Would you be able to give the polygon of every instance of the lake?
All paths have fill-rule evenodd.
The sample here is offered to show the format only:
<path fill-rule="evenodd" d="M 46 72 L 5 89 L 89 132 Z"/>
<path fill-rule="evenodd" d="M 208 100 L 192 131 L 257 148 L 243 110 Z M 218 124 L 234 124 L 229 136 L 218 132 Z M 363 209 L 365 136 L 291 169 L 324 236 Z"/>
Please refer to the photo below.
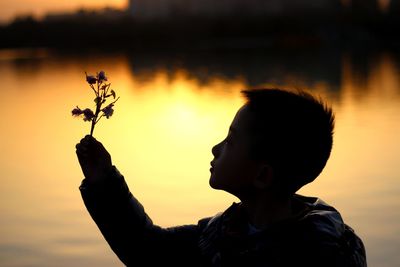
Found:
<path fill-rule="evenodd" d="M 62 53 L 45 49 L 25 50 L 0 50 L 0 73 L 3 102 L 0 108 L 1 141 L 0 170 L 0 266 L 123 266 L 106 243 L 84 207 L 78 188 L 83 177 L 75 155 L 75 144 L 90 131 L 90 123 L 71 117 L 71 110 L 77 105 L 83 108 L 93 106 L 93 93 L 85 82 L 85 70 L 89 73 L 105 70 L 120 100 L 116 104 L 112 119 L 102 119 L 95 129 L 94 136 L 103 143 L 111 154 L 113 162 L 124 175 L 131 190 L 144 206 L 147 212 L 156 224 L 167 226 L 192 223 L 223 210 L 238 199 L 223 192 L 211 189 L 208 184 L 212 146 L 224 138 L 235 113 L 244 101 L 240 92 L 244 88 L 273 87 L 306 89 L 326 100 L 336 112 L 336 127 L 332 155 L 324 171 L 314 183 L 303 188 L 300 194 L 318 196 L 338 209 L 347 223 L 355 229 L 366 245 L 369 266 L 394 267 L 400 265 L 400 140 L 400 55 L 387 51 L 346 51 L 331 48 L 306 51 L 284 51 L 266 50 L 231 52 L 166 53 L 86 52 Z"/>

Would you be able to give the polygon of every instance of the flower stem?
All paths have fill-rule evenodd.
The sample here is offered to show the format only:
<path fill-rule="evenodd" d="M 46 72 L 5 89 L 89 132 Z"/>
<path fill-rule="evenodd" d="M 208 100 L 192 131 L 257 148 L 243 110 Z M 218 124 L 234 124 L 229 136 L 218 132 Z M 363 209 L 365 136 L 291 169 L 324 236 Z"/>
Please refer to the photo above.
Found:
<path fill-rule="evenodd" d="M 93 135 L 94 128 L 95 124 L 95 122 L 93 119 L 92 121 L 90 133 L 91 138 Z"/>
<path fill-rule="evenodd" d="M 93 135 L 94 128 L 96 124 L 98 121 L 97 119 L 100 112 L 101 107 L 102 103 L 102 101 L 98 101 L 96 104 L 96 109 L 94 118 L 92 120 L 90 135 L 90 136 L 94 136 Z"/>

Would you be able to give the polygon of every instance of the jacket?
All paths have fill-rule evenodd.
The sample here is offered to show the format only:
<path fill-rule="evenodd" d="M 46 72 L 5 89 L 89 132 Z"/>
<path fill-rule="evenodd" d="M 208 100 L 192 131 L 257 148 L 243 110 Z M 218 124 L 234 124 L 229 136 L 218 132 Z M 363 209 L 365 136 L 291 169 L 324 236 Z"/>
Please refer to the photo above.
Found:
<path fill-rule="evenodd" d="M 85 178 L 82 182 L 80 189 L 83 200 L 87 209 L 111 248 L 123 263 L 127 266 L 205 266 L 221 267 L 232 266 L 267 267 L 305 266 L 314 267 L 320 266 L 335 267 L 367 267 L 366 255 L 363 243 L 350 227 L 344 223 L 338 211 L 317 198 L 294 195 L 295 200 L 302 203 L 307 207 L 304 212 L 295 217 L 260 231 L 250 231 L 251 227 L 244 218 L 240 204 L 234 203 L 227 210 L 212 217 L 201 219 L 197 225 L 188 225 L 166 228 L 156 226 L 145 212 L 143 207 L 130 191 L 122 175 L 113 167 L 112 171 L 107 174 L 107 179 L 100 184 L 90 184 Z"/>

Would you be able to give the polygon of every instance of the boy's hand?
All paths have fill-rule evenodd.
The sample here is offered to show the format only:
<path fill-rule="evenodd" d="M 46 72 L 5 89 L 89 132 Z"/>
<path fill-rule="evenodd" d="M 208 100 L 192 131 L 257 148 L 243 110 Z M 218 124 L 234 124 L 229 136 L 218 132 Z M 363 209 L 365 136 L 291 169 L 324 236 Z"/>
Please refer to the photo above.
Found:
<path fill-rule="evenodd" d="M 112 167 L 111 156 L 101 143 L 91 136 L 87 134 L 76 146 L 76 153 L 82 170 L 85 177 L 89 182 L 94 183 L 99 182 L 105 179 L 107 173 Z"/>

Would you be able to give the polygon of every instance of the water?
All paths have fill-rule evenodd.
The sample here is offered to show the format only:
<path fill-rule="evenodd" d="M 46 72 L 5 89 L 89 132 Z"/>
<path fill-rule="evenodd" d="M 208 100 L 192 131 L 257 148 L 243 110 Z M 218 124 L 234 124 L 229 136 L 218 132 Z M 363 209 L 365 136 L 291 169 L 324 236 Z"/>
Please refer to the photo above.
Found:
<path fill-rule="evenodd" d="M 104 119 L 96 126 L 95 137 L 102 141 L 112 155 L 113 162 L 124 175 L 133 192 L 143 204 L 155 223 L 166 226 L 197 222 L 201 218 L 212 215 L 224 209 L 237 199 L 223 192 L 215 191 L 208 186 L 211 147 L 224 138 L 235 112 L 244 103 L 239 90 L 250 87 L 277 86 L 288 88 L 307 88 L 326 99 L 336 111 L 337 121 L 333 153 L 326 169 L 316 182 L 302 189 L 301 193 L 320 197 L 340 210 L 344 218 L 364 240 L 367 250 L 369 266 L 394 267 L 400 263 L 400 184 L 399 176 L 400 144 L 398 137 L 400 130 L 400 61 L 397 55 L 389 52 L 293 51 L 261 51 L 237 53 L 161 54 L 93 53 L 61 54 L 45 50 L 0 50 L 0 71 L 2 102 L 0 109 L 1 140 L 0 171 L 0 266 L 122 266 L 104 240 L 83 206 L 78 189 L 82 175 L 75 156 L 75 144 L 91 129 L 89 124 L 71 117 L 70 110 L 77 105 L 84 108 L 92 106 L 93 94 L 84 81 L 84 71 L 93 72 L 103 69 L 107 71 L 113 88 L 121 98 L 116 104 L 114 116 L 109 120 Z"/>

